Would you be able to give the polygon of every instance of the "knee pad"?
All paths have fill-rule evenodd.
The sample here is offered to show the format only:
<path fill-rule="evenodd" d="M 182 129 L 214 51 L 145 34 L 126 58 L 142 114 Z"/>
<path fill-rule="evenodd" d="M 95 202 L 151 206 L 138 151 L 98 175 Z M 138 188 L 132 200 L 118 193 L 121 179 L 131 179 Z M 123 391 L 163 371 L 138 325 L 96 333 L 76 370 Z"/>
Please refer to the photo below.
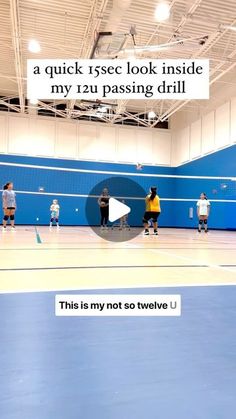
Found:
<path fill-rule="evenodd" d="M 203 220 L 199 220 L 199 224 L 202 225 L 203 224 Z"/>
<path fill-rule="evenodd" d="M 58 221 L 58 218 L 55 218 L 55 222 L 58 223 L 59 219 Z"/>
<path fill-rule="evenodd" d="M 207 220 L 205 218 L 204 223 L 205 224 L 207 224 Z"/>
<path fill-rule="evenodd" d="M 8 221 L 9 217 L 10 216 L 4 215 L 4 219 L 3 217 L 4 221 Z"/>
<path fill-rule="evenodd" d="M 12 222 L 15 218 L 15 216 L 14 215 L 10 215 L 10 219 Z"/>

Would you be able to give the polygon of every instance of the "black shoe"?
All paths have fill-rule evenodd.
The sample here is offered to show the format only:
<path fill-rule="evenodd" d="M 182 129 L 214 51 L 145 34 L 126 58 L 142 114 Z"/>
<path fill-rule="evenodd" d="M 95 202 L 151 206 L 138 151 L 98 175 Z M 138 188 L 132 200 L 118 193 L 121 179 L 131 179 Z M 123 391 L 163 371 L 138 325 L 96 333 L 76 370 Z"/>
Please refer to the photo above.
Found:
<path fill-rule="evenodd" d="M 147 235 L 145 236 L 149 235 L 149 230 L 145 230 L 144 235 Z"/>
<path fill-rule="evenodd" d="M 208 229 L 207 230 L 206 228 L 205 233 L 208 233 Z"/>
<path fill-rule="evenodd" d="M 198 227 L 198 232 L 201 233 L 201 229 L 199 228 Z"/>
<path fill-rule="evenodd" d="M 156 230 L 154 230 L 154 235 L 158 235 L 158 231 Z"/>

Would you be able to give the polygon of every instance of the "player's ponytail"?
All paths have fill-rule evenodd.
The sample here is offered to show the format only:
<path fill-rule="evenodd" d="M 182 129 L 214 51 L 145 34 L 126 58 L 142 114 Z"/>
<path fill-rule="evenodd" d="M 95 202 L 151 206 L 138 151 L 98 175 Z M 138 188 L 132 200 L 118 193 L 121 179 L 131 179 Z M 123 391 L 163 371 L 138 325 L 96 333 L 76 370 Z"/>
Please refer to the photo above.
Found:
<path fill-rule="evenodd" d="M 3 190 L 7 190 L 9 186 L 11 183 L 12 182 L 8 182 L 3 186 Z"/>
<path fill-rule="evenodd" d="M 150 188 L 151 194 L 149 199 L 151 200 L 149 201 L 153 201 L 157 194 L 157 187 L 152 187 Z"/>

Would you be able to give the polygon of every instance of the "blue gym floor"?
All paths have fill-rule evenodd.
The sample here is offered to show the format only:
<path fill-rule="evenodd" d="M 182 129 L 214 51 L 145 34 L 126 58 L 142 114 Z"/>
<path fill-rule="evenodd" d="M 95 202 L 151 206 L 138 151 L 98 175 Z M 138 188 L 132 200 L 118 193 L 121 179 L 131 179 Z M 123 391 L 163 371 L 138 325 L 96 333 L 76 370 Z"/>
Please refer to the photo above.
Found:
<path fill-rule="evenodd" d="M 0 418 L 5 419 L 183 419 L 230 419 L 235 417 L 236 405 L 236 286 L 206 286 L 198 287 L 106 290 L 109 293 L 182 294 L 182 316 L 169 318 L 162 317 L 134 318 L 102 318 L 54 317 L 54 302 L 55 292 L 40 293 L 0 294 L 1 341 L 0 360 Z M 106 291 L 95 291 L 102 294 Z"/>

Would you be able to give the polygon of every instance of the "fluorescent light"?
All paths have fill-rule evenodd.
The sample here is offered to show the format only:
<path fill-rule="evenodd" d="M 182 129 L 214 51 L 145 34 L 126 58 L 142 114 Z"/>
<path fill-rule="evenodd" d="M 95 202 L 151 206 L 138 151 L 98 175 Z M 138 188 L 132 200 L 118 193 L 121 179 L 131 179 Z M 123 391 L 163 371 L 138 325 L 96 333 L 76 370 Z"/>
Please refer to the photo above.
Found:
<path fill-rule="evenodd" d="M 233 30 L 231 31 L 236 31 L 236 26 L 224 25 L 223 24 L 224 29 Z"/>
<path fill-rule="evenodd" d="M 135 50 L 133 49 L 129 49 L 128 52 L 127 59 L 130 60 L 136 59 Z"/>
<path fill-rule="evenodd" d="M 28 46 L 28 50 L 33 53 L 37 53 L 41 51 L 41 49 L 40 45 L 38 41 L 34 39 L 33 39 L 29 41 Z"/>
<path fill-rule="evenodd" d="M 35 105 L 39 104 L 38 103 L 38 99 L 34 98 L 30 98 L 30 100 L 29 98 L 30 104 Z"/>
<path fill-rule="evenodd" d="M 149 111 L 148 114 L 148 118 L 151 119 L 155 118 L 156 117 L 156 113 L 153 111 Z"/>
<path fill-rule="evenodd" d="M 159 2 L 156 8 L 155 13 L 155 19 L 158 21 L 164 21 L 168 19 L 170 15 L 170 6 L 168 2 L 162 1 L 160 2 Z"/>
<path fill-rule="evenodd" d="M 107 107 L 103 106 L 99 108 L 99 111 L 102 113 L 107 113 Z"/>

